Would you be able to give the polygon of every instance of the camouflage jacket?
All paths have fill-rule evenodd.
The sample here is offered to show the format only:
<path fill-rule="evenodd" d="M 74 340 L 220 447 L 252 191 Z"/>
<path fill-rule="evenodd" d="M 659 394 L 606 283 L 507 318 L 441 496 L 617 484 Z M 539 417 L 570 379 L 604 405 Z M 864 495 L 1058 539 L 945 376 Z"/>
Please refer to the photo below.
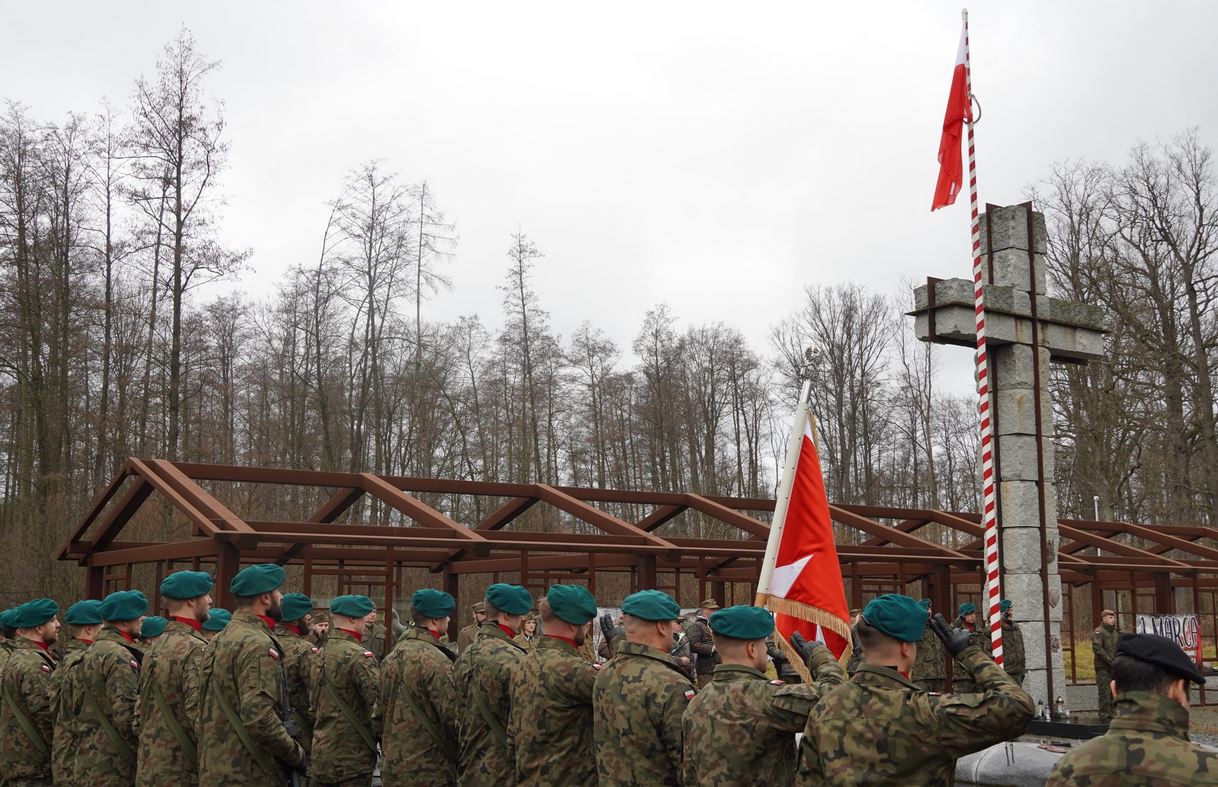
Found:
<path fill-rule="evenodd" d="M 283 653 L 265 619 L 247 610 L 237 610 L 231 621 L 204 649 L 199 712 L 199 782 L 206 785 L 249 785 L 253 787 L 286 783 L 286 768 L 299 762 L 299 746 L 289 735 L 282 720 L 280 698 Z M 240 730 L 230 721 L 226 708 L 240 721 Z"/>
<path fill-rule="evenodd" d="M 689 677 L 668 654 L 645 645 L 622 640 L 615 656 L 605 664 L 596 679 L 593 693 L 595 750 L 600 785 L 681 785 L 683 738 L 682 715 L 696 691 Z"/>
<path fill-rule="evenodd" d="M 957 659 L 969 669 L 983 693 L 939 695 L 925 693 L 893 669 L 864 663 L 849 681 L 826 694 L 812 713 L 800 745 L 800 776 L 802 783 L 844 785 L 883 784 L 920 785 L 952 785 L 957 757 L 1021 735 L 1036 710 L 1031 697 L 979 649 L 969 645 Z"/>
<path fill-rule="evenodd" d="M 199 715 L 199 672 L 206 642 L 198 631 L 188 624 L 171 619 L 162 634 L 145 655 L 140 675 L 139 708 L 140 727 L 138 741 L 136 784 L 142 787 L 161 787 L 169 783 L 197 784 L 197 727 Z"/>
<path fill-rule="evenodd" d="M 382 746 L 381 778 L 385 787 L 398 787 L 415 784 L 436 787 L 456 784 L 459 730 L 457 697 L 452 677 L 455 656 L 425 629 L 411 628 L 404 633 L 381 667 L 381 697 L 384 732 Z"/>
<path fill-rule="evenodd" d="M 379 698 L 379 669 L 374 654 L 368 650 L 348 631 L 332 627 L 325 643 L 313 660 L 310 687 L 310 705 L 314 721 L 310 774 L 314 780 L 327 783 L 359 778 L 370 778 L 376 765 L 377 743 L 381 736 Z"/>
<path fill-rule="evenodd" d="M 79 665 L 91 643 L 73 638 L 69 640 L 64 649 L 65 655 L 53 672 L 51 678 L 51 696 L 55 714 L 52 749 L 52 776 L 55 784 L 71 785 L 82 783 L 75 770 L 79 740 L 75 722 L 79 714 L 79 701 L 67 689 L 67 680 Z"/>
<path fill-rule="evenodd" d="M 55 709 L 52 703 L 52 675 L 56 665 L 54 657 L 31 640 L 16 638 L 0 675 L 0 764 L 4 771 L 3 778 L 18 783 L 25 780 L 51 779 L 51 749 Z M 36 739 L 27 734 L 25 722 L 29 722 Z"/>
<path fill-rule="evenodd" d="M 969 633 L 971 644 L 975 645 L 988 655 L 992 648 L 991 638 L 988 635 L 988 627 L 984 624 L 970 626 L 964 622 L 962 617 L 959 617 L 952 622 L 952 629 L 965 631 Z"/>
<path fill-rule="evenodd" d="M 515 768 L 507 750 L 506 729 L 510 713 L 510 690 L 513 673 L 525 656 L 524 651 L 494 621 L 485 621 L 473 643 L 456 661 L 454 672 L 455 689 L 463 708 L 460 741 L 459 773 L 461 785 L 490 785 L 494 787 L 513 784 Z"/>
<path fill-rule="evenodd" d="M 1116 655 L 1116 648 L 1120 635 L 1119 629 L 1115 626 L 1101 625 L 1094 630 L 1092 638 L 1092 645 L 1094 657 L 1094 665 L 1097 672 L 1101 671 L 1110 674 L 1112 661 Z"/>
<path fill-rule="evenodd" d="M 1026 672 L 1026 660 L 1023 633 L 1017 623 L 1004 619 L 1002 631 L 1003 656 L 1004 660 L 1003 667 L 1009 674 L 1021 676 Z"/>
<path fill-rule="evenodd" d="M 386 654 L 387 638 L 387 628 L 378 622 L 369 626 L 363 639 L 363 643 L 366 649 L 371 652 L 379 664 L 384 658 Z"/>
<path fill-rule="evenodd" d="M 1051 787 L 1074 785 L 1081 787 L 1139 785 L 1218 785 L 1218 753 L 1191 743 L 1188 738 L 1189 712 L 1170 698 L 1153 692 L 1126 692 L 1115 697 L 1114 717 L 1105 735 L 1086 742 L 1071 751 L 1057 763 L 1047 783 Z"/>
<path fill-rule="evenodd" d="M 943 644 L 932 628 L 928 625 L 918 646 L 914 665 L 911 672 L 911 679 L 915 681 L 920 680 L 946 680 L 946 670 L 945 653 Z"/>
<path fill-rule="evenodd" d="M 851 648 L 846 669 L 848 673 L 852 674 L 858 667 L 862 661 L 862 649 L 852 629 L 851 632 Z"/>
<path fill-rule="evenodd" d="M 794 785 L 797 763 L 795 734 L 804 730 L 811 712 L 824 693 L 847 680 L 847 675 L 828 648 L 820 647 L 814 650 L 809 665 L 814 683 L 808 684 L 787 684 L 781 680 L 768 680 L 764 674 L 747 666 L 721 664 L 715 671 L 713 680 L 692 699 L 683 715 L 684 743 L 684 771 L 687 784 L 727 787 L 738 785 Z"/>
<path fill-rule="evenodd" d="M 295 719 L 297 732 L 295 738 L 307 751 L 311 751 L 312 732 L 314 723 L 310 707 L 310 686 L 314 656 L 319 650 L 308 636 L 301 634 L 296 628 L 278 625 L 273 632 L 284 653 L 283 664 L 289 699 Z"/>
<path fill-rule="evenodd" d="M 129 785 L 134 783 L 138 740 L 136 708 L 143 651 L 110 624 L 106 624 L 95 643 L 87 649 L 79 665 L 69 677 L 70 691 L 79 699 L 81 710 L 76 723 L 78 736 L 77 773 L 88 774 L 90 785 Z"/>
<path fill-rule="evenodd" d="M 588 661 L 581 651 L 566 641 L 546 636 L 541 639 L 516 670 L 511 692 L 511 707 L 508 730 L 509 749 L 515 762 L 517 784 L 543 787 L 554 784 L 593 785 L 597 782 L 596 764 L 593 758 L 593 686 L 600 668 Z"/>
<path fill-rule="evenodd" d="M 688 634 L 689 649 L 696 658 L 694 666 L 697 675 L 713 674 L 715 666 L 719 663 L 719 654 L 715 651 L 712 633 L 707 619 L 699 617 L 694 620 L 689 629 Z"/>

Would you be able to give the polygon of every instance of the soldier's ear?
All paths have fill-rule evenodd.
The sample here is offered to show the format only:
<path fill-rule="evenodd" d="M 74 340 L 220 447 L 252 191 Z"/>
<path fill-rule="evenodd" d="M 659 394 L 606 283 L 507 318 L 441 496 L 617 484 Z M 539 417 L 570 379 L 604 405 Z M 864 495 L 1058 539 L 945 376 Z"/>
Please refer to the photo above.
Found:
<path fill-rule="evenodd" d="M 1118 689 L 1115 680 L 1111 680 L 1109 685 L 1110 691 L 1114 699 L 1115 699 L 1118 693 Z"/>

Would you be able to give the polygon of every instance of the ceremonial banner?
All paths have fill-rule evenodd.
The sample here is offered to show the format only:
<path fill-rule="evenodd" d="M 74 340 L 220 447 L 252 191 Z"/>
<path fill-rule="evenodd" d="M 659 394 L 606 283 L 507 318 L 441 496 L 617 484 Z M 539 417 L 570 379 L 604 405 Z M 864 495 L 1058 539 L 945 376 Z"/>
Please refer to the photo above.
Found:
<path fill-rule="evenodd" d="M 851 643 L 849 614 L 811 417 L 806 402 L 808 387 L 805 383 L 804 392 L 796 409 L 786 466 L 759 580 L 757 603 L 766 605 L 774 614 L 778 631 L 785 641 L 797 630 L 809 641 L 820 640 L 843 662 L 848 657 Z"/>
<path fill-rule="evenodd" d="M 1153 634 L 1165 637 L 1174 641 L 1199 665 L 1202 661 L 1200 628 L 1197 616 L 1193 614 L 1137 614 L 1135 626 L 1137 634 Z"/>
<path fill-rule="evenodd" d="M 964 122 L 972 122 L 968 82 L 966 46 L 966 29 L 962 27 L 961 35 L 943 124 L 938 156 L 940 170 L 932 203 L 931 211 L 953 204 L 963 185 L 962 144 Z"/>

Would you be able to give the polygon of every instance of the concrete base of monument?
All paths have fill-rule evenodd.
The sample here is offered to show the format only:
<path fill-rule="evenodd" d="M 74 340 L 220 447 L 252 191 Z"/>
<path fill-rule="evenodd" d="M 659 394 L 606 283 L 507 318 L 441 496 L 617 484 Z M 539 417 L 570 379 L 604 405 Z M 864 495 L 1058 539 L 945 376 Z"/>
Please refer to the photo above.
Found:
<path fill-rule="evenodd" d="M 1040 787 L 1045 784 L 1053 768 L 1065 752 L 1048 750 L 1037 742 L 1014 741 L 996 745 L 958 759 L 955 774 L 955 784 L 964 786 L 979 785 L 1003 785 L 1009 787 Z"/>

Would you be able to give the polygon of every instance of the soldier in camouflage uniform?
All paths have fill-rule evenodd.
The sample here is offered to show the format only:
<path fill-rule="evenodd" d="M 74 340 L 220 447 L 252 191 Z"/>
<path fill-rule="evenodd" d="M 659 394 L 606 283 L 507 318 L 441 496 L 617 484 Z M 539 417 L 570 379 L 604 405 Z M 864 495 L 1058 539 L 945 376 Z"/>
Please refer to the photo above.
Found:
<path fill-rule="evenodd" d="M 941 694 L 946 688 L 946 660 L 943 643 L 930 625 L 929 618 L 917 650 L 914 666 L 910 674 L 910 678 L 914 684 L 924 691 Z M 928 599 L 922 601 L 927 610 L 928 614 L 934 612 Z"/>
<path fill-rule="evenodd" d="M 296 726 L 294 737 L 307 753 L 311 751 L 313 719 L 310 707 L 310 687 L 313 658 L 319 649 L 313 645 L 310 638 L 312 601 L 307 595 L 300 593 L 284 594 L 281 606 L 283 618 L 275 628 L 273 633 L 284 652 L 283 665 L 289 700 Z"/>
<path fill-rule="evenodd" d="M 51 785 L 51 748 L 55 708 L 52 704 L 51 682 L 56 663 L 49 649 L 57 642 L 60 626 L 57 603 L 49 599 L 37 599 L 21 605 L 10 612 L 9 622 L 14 635 L 10 654 L 0 674 L 0 779 L 7 785 Z"/>
<path fill-rule="evenodd" d="M 508 727 L 508 742 L 515 764 L 515 784 L 532 787 L 547 787 L 554 784 L 595 785 L 597 780 L 596 764 L 591 755 L 593 748 L 593 686 L 600 666 L 590 662 L 580 649 L 586 641 L 587 625 L 596 615 L 596 600 L 585 587 L 577 585 L 554 585 L 539 603 L 539 613 L 546 633 L 518 667 L 511 688 L 511 708 Z"/>
<path fill-rule="evenodd" d="M 447 628 L 456 604 L 450 594 L 431 589 L 415 591 L 411 600 L 411 615 L 414 625 L 405 631 L 381 667 L 381 696 L 384 730 L 381 776 L 384 787 L 444 787 L 457 784 L 457 771 L 459 728 L 457 699 L 452 677 L 454 654 L 440 644 L 440 636 Z"/>
<path fill-rule="evenodd" d="M 510 714 L 510 687 L 513 674 L 525 655 L 524 650 L 512 639 L 519 630 L 523 617 L 533 606 L 532 599 L 526 588 L 499 583 L 487 588 L 485 603 L 487 619 L 482 625 L 474 642 L 458 657 L 454 672 L 454 681 L 458 697 L 464 709 L 460 740 L 459 781 L 461 785 L 485 785 L 495 787 L 513 784 L 515 767 L 510 757 L 507 744 L 507 725 Z"/>
<path fill-rule="evenodd" d="M 209 642 L 225 629 L 232 618 L 232 614 L 228 610 L 221 608 L 214 608 L 210 610 L 208 618 L 202 625 L 200 633 L 204 640 Z"/>
<path fill-rule="evenodd" d="M 855 671 L 862 660 L 862 650 L 853 631 L 853 625 L 857 622 L 862 610 L 858 608 L 850 610 L 851 624 L 851 649 L 849 658 L 846 667 L 847 672 L 851 674 Z"/>
<path fill-rule="evenodd" d="M 282 615 L 280 587 L 285 579 L 284 569 L 270 563 L 243 568 L 233 579 L 229 588 L 237 600 L 237 609 L 227 626 L 210 641 L 204 652 L 200 698 L 199 749 L 199 783 L 205 785 L 247 785 L 254 787 L 286 783 L 291 768 L 303 774 L 308 761 L 303 747 L 293 739 L 285 727 L 282 709 L 287 700 L 282 668 L 283 652 L 271 631 Z"/>
<path fill-rule="evenodd" d="M 720 607 L 714 600 L 709 598 L 702 601 L 697 614 L 687 631 L 688 645 L 694 661 L 695 677 L 699 688 L 709 684 L 712 678 L 715 666 L 719 663 L 719 654 L 715 651 L 713 638 L 709 623 L 709 616 Z"/>
<path fill-rule="evenodd" d="M 201 635 L 201 626 L 208 616 L 212 599 L 213 580 L 207 572 L 177 571 L 164 578 L 159 587 L 170 617 L 164 632 L 143 659 L 139 698 L 139 724 L 136 779 L 137 787 L 161 787 L 173 783 L 193 785 L 198 783 L 197 733 L 200 671 L 206 642 Z"/>
<path fill-rule="evenodd" d="M 14 607 L 6 610 L 0 614 L 0 670 L 2 670 L 4 665 L 12 651 L 15 644 L 16 635 L 15 630 L 9 623 L 16 608 Z"/>
<path fill-rule="evenodd" d="M 959 605 L 957 618 L 952 623 L 953 630 L 963 631 L 969 635 L 970 642 L 988 655 L 991 647 L 990 639 L 984 626 L 979 628 L 976 624 L 977 609 L 973 602 L 964 602 Z M 976 693 L 978 687 L 969 671 L 957 663 L 953 668 L 953 680 L 952 691 L 957 694 L 970 693 Z"/>
<path fill-rule="evenodd" d="M 710 684 L 691 700 L 683 715 L 684 745 L 684 771 L 687 784 L 733 787 L 740 785 L 794 785 L 797 764 L 795 734 L 804 730 L 810 714 L 824 692 L 848 678 L 834 656 L 822 643 L 805 643 L 797 633 L 794 643 L 805 657 L 814 682 L 810 684 L 787 684 L 781 680 L 769 680 L 762 671 L 768 660 L 765 641 L 775 630 L 773 615 L 762 607 L 735 606 L 715 612 L 709 620 L 721 661 Z"/>
<path fill-rule="evenodd" d="M 627 597 L 622 604 L 625 640 L 597 677 L 593 692 L 594 736 L 600 785 L 679 785 L 681 781 L 683 739 L 682 714 L 696 692 L 693 683 L 668 652 L 674 634 L 680 629 L 678 604 L 667 594 L 654 590 L 644 590 Z"/>
<path fill-rule="evenodd" d="M 471 624 L 464 627 L 458 632 L 457 645 L 457 651 L 458 655 L 465 652 L 472 643 L 476 637 L 480 627 L 486 619 L 486 609 L 484 601 L 480 601 L 471 606 L 471 614 L 473 621 Z"/>
<path fill-rule="evenodd" d="M 65 785 L 84 784 L 86 780 L 83 775 L 77 775 L 75 768 L 79 746 L 76 728 L 78 702 L 65 689 L 66 680 L 80 664 L 86 650 L 98 637 L 103 623 L 100 611 L 101 600 L 86 600 L 77 602 L 68 608 L 64 618 L 70 637 L 64 650 L 65 655 L 51 675 L 51 700 L 56 713 L 52 746 L 52 775 L 55 783 Z"/>
<path fill-rule="evenodd" d="M 1204 687 L 1206 679 L 1174 641 L 1154 635 L 1121 635 L 1112 666 L 1117 713 L 1104 735 L 1081 744 L 1057 763 L 1047 783 L 1048 787 L 1116 787 L 1148 785 L 1218 785 L 1218 753 L 1190 742 L 1188 738 L 1189 716 L 1189 681 Z"/>
<path fill-rule="evenodd" d="M 900 784 L 904 786 L 952 784 L 958 757 L 1021 735 L 1036 711 L 1031 697 L 970 640 L 968 632 L 950 629 L 940 614 L 930 620 L 949 653 L 970 672 L 983 693 L 936 695 L 925 694 L 904 676 L 913 665 L 926 621 L 926 609 L 907 596 L 886 594 L 870 601 L 855 628 L 864 650 L 864 662 L 848 682 L 829 691 L 812 713 L 800 745 L 800 776 L 802 783 L 835 785 Z"/>
<path fill-rule="evenodd" d="M 372 652 L 378 664 L 387 655 L 387 640 L 388 632 L 386 627 L 377 621 L 377 613 L 375 609 L 367 617 L 365 624 L 365 636 L 363 643 L 368 651 Z"/>
<path fill-rule="evenodd" d="M 1026 671 L 1026 660 L 1023 633 L 1013 617 L 1013 605 L 1009 600 L 1003 599 L 1000 603 L 1003 621 L 1002 625 L 1003 667 L 1012 678 L 1022 686 Z"/>
<path fill-rule="evenodd" d="M 135 641 L 149 602 L 138 589 L 113 592 L 102 601 L 100 612 L 105 623 L 96 641 L 85 653 L 79 665 L 66 681 L 67 689 L 80 704 L 76 725 L 79 743 L 78 774 L 87 774 L 89 785 L 126 785 L 134 784 L 138 741 L 136 708 L 139 694 L 140 667 L 144 652 Z"/>
<path fill-rule="evenodd" d="M 1113 699 L 1109 686 L 1113 679 L 1112 670 L 1112 662 L 1116 655 L 1116 649 L 1120 635 L 1116 622 L 1115 612 L 1106 608 L 1101 614 L 1101 624 L 1093 631 L 1092 642 L 1098 701 L 1098 709 L 1100 720 L 1105 723 L 1112 719 L 1113 711 Z"/>
<path fill-rule="evenodd" d="M 333 598 L 330 607 L 331 625 L 326 641 L 314 659 L 310 689 L 311 705 L 314 721 L 310 774 L 317 785 L 369 785 L 374 771 L 381 728 L 379 701 L 379 669 L 374 654 L 361 644 L 367 617 L 374 608 L 373 602 L 364 595 L 344 595 Z"/>

